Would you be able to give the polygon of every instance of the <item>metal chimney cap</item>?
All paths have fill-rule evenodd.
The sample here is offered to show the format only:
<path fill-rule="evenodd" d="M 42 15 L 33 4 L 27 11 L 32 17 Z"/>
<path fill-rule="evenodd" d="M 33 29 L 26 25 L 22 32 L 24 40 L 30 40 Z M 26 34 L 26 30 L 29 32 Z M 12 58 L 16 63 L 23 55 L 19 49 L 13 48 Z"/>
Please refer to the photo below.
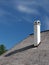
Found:
<path fill-rule="evenodd" d="M 38 20 L 34 22 L 34 25 L 36 25 L 40 24 L 40 20 Z"/>

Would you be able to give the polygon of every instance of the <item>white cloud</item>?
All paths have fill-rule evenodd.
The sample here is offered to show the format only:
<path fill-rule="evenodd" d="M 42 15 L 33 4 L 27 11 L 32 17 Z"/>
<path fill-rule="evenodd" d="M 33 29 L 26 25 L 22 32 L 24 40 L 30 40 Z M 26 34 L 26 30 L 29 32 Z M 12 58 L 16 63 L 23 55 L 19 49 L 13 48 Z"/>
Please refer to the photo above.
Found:
<path fill-rule="evenodd" d="M 8 6 L 9 8 L 9 6 L 13 8 L 14 9 L 15 9 L 20 12 L 23 13 L 34 15 L 36 15 L 40 16 L 42 14 L 41 10 L 39 13 L 38 7 L 44 8 L 43 9 L 47 12 L 49 12 L 49 0 L 10 0 L 8 1 L 4 0 L 6 1 L 2 0 L 1 3 L 3 4 Z M 17 18 L 17 15 L 13 15 L 13 12 L 12 14 L 9 10 L 9 12 L 2 10 L 0 10 L 0 16 L 3 16 L 4 14 L 12 16 L 16 18 Z M 28 21 L 31 19 L 27 19 L 27 15 L 26 18 L 24 17 L 25 20 Z M 7 5 L 7 4 L 8 4 L 9 5 Z M 23 20 L 23 17 L 22 18 Z"/>
<path fill-rule="evenodd" d="M 39 14 L 39 13 L 36 9 L 32 9 L 28 7 L 22 5 L 18 5 L 17 8 L 19 11 L 32 14 Z"/>
<path fill-rule="evenodd" d="M 1 1 L 1 2 L 7 5 L 8 3 L 8 7 L 10 5 L 11 6 L 17 10 L 21 12 L 24 12 L 30 14 L 28 13 L 33 14 L 31 13 L 35 14 L 39 14 L 38 6 L 39 8 L 41 6 L 44 10 L 45 8 L 45 11 L 49 12 L 49 6 L 48 8 L 49 4 L 49 0 L 11 0 L 7 1 L 5 0 L 5 3 L 4 0 Z"/>
<path fill-rule="evenodd" d="M 23 8 L 23 7 L 26 7 L 27 10 L 29 8 L 29 12 L 31 10 L 31 7 L 33 12 L 34 12 L 34 10 L 37 10 L 35 11 L 36 14 L 36 11 L 38 11 L 38 8 L 39 6 L 45 9 L 46 11 L 49 12 L 49 7 L 48 7 L 49 6 L 49 0 L 14 0 L 14 8 L 16 8 L 17 9 L 18 8 L 19 11 L 19 8 Z M 28 12 L 26 11 L 26 12 Z M 20 7 L 19 6 L 20 6 Z M 19 7 L 19 8 L 18 8 Z M 24 9 L 23 10 L 24 10 Z M 21 10 L 20 10 L 21 11 Z"/>
<path fill-rule="evenodd" d="M 40 6 L 45 9 L 46 11 L 49 12 L 49 0 L 9 0 L 9 1 L 6 1 L 6 0 L 4 1 L 4 0 L 2 0 L 1 2 L 9 6 L 9 5 L 16 9 L 16 10 L 19 10 L 20 12 L 22 11 L 23 12 L 23 11 L 27 13 L 30 13 L 31 12 L 32 13 L 33 12 L 34 13 L 35 10 L 35 13 L 37 13 L 40 12 L 38 11 L 38 7 Z M 36 12 L 37 10 L 38 12 Z M 20 8 L 20 9 L 19 9 Z M 28 10 L 28 11 L 27 10 Z M 29 12 L 28 12 L 29 11 Z"/>

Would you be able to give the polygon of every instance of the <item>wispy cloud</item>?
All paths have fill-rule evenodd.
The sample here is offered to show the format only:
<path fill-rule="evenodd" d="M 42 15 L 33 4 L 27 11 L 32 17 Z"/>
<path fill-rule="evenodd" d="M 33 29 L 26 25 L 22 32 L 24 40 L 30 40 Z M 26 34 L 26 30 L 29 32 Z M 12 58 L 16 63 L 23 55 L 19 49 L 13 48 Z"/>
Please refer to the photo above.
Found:
<path fill-rule="evenodd" d="M 20 5 L 18 5 L 17 8 L 19 11 L 30 14 L 39 14 L 39 13 L 36 9 L 32 9 L 26 6 Z"/>
<path fill-rule="evenodd" d="M 6 11 L 6 10 L 0 8 L 0 23 L 6 24 L 10 25 L 9 24 L 13 22 L 14 21 L 10 18 L 14 18 L 13 19 L 15 18 L 17 21 L 17 17 L 11 12 Z"/>
<path fill-rule="evenodd" d="M 11 13 L 5 10 L 0 8 L 0 17 L 7 15 L 11 15 Z"/>
<path fill-rule="evenodd" d="M 32 9 L 33 14 L 35 9 L 35 14 L 37 10 L 38 12 L 36 13 L 40 12 L 38 11 L 38 7 L 42 7 L 43 8 L 48 12 L 49 12 L 49 6 L 48 8 L 49 4 L 49 0 L 15 0 L 14 3 L 14 7 L 19 10 L 22 11 L 22 7 L 23 8 L 23 12 L 25 7 L 25 12 L 27 12 L 26 9 L 30 9 L 28 10 L 30 11 L 32 7 Z M 19 9 L 20 7 L 21 9 L 21 10 Z M 29 11 L 29 13 L 30 13 L 30 12 Z"/>
<path fill-rule="evenodd" d="M 47 13 L 46 14 L 49 13 L 49 7 L 48 6 L 49 6 L 49 0 L 9 0 L 8 1 L 6 0 L 4 1 L 4 0 L 2 0 L 0 2 L 2 5 L 5 5 L 7 8 L 10 9 L 10 7 L 17 12 L 16 13 L 20 12 L 22 14 L 22 13 L 25 13 L 31 16 L 37 15 L 36 16 L 41 16 L 42 17 L 42 15 L 44 16 L 44 14 L 41 12 L 42 10 L 42 7 Z M 11 17 L 16 18 L 17 21 L 20 21 L 20 17 L 19 17 L 21 15 L 17 16 L 17 14 L 16 15 L 12 15 L 15 14 L 9 10 L 9 11 L 6 11 L 6 10 L 0 10 L 0 16 L 8 15 L 11 16 Z M 27 15 L 26 17 L 23 14 L 21 18 L 21 21 L 23 19 L 27 21 L 31 21 L 31 19 L 30 18 L 28 19 Z M 45 15 L 45 18 L 47 15 Z M 41 10 L 39 11 L 39 9 Z M 23 17 L 25 17 L 23 18 Z M 40 8 L 41 7 L 41 8 Z M 42 15 L 41 14 L 42 14 Z M 19 18 L 18 17 L 19 17 Z M 49 18 L 49 17 L 48 18 Z M 47 20 L 47 19 L 46 20 Z"/>
<path fill-rule="evenodd" d="M 32 23 L 32 20 L 25 17 L 22 17 L 24 20 L 30 23 Z"/>
<path fill-rule="evenodd" d="M 39 13 L 38 8 L 38 7 L 42 7 L 43 8 L 48 12 L 49 12 L 49 6 L 48 8 L 49 4 L 49 0 L 10 0 L 8 1 L 4 0 L 6 1 L 3 0 L 1 1 L 0 2 L 3 3 L 5 5 L 7 5 L 14 8 L 19 11 L 22 12 L 29 13 L 27 14 L 32 13 L 36 14 L 34 13 L 38 14 Z"/>

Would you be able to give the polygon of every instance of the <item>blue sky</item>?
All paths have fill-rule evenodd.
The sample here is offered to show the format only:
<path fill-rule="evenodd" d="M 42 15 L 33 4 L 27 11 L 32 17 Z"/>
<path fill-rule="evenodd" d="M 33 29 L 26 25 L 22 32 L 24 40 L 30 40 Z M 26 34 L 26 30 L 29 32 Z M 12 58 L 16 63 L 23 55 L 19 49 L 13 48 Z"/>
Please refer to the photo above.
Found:
<path fill-rule="evenodd" d="M 12 48 L 13 46 L 22 40 L 26 37 L 33 32 L 34 28 L 33 30 L 33 26 L 34 20 L 40 20 L 41 22 L 41 30 L 49 30 L 49 0 L 0 0 L 0 44 L 4 44 L 7 48 L 8 49 Z"/>

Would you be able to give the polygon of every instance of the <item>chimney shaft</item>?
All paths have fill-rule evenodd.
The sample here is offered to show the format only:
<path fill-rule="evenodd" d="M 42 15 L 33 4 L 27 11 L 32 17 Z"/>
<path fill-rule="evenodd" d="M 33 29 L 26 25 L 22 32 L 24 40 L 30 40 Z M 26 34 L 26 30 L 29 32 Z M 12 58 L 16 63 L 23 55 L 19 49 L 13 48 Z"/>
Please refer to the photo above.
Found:
<path fill-rule="evenodd" d="M 38 20 L 34 22 L 34 44 L 35 46 L 39 45 L 39 44 L 41 41 L 40 35 L 41 37 L 40 32 L 40 21 Z"/>

